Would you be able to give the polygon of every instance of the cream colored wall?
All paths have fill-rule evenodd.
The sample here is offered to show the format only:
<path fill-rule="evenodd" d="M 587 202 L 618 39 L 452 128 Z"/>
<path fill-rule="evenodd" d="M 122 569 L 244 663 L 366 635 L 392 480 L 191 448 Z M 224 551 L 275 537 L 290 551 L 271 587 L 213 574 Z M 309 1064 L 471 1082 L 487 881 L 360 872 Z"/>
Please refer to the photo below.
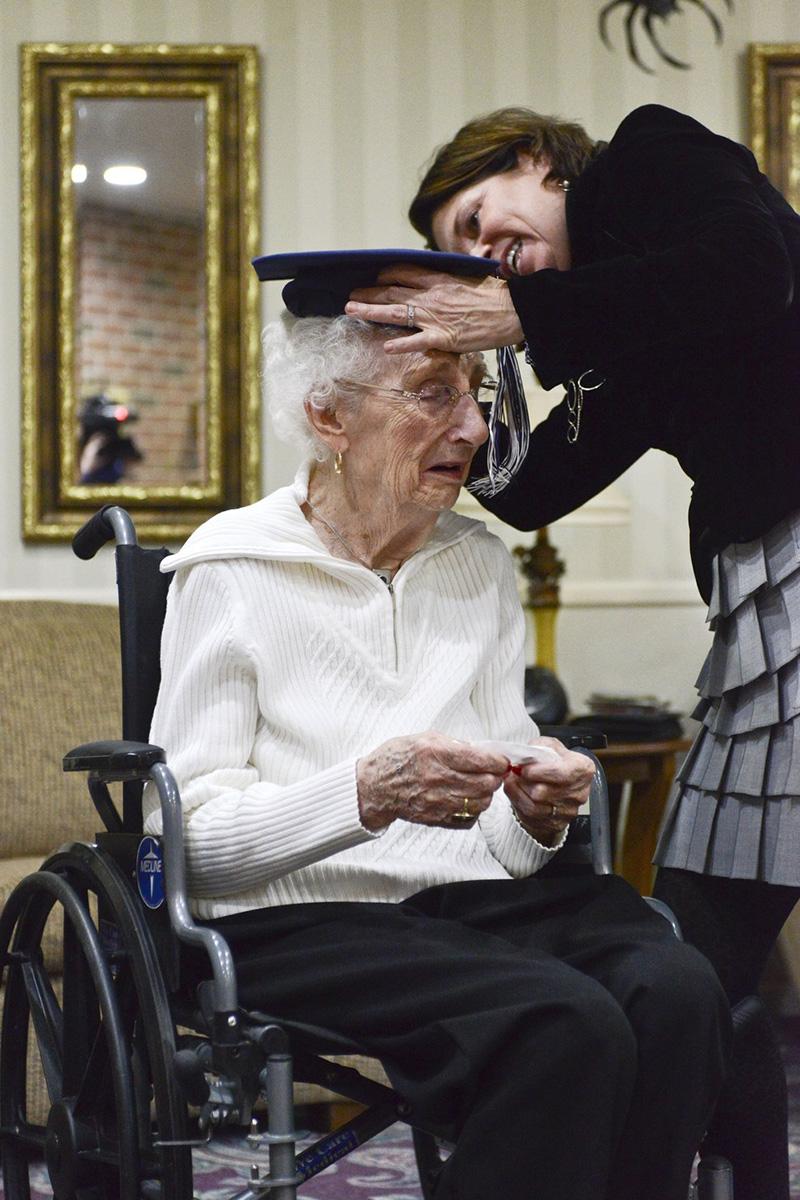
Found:
<path fill-rule="evenodd" d="M 582 120 L 594 137 L 608 136 L 627 110 L 653 100 L 690 112 L 722 133 L 745 140 L 747 100 L 744 54 L 749 41 L 800 42 L 800 7 L 795 0 L 738 0 L 732 14 L 721 0 L 707 0 L 724 22 L 725 40 L 719 48 L 699 7 L 689 4 L 663 28 L 664 45 L 696 65 L 684 72 L 660 64 L 641 33 L 641 54 L 658 70 L 649 76 L 625 57 L 622 11 L 612 15 L 613 54 L 601 44 L 595 24 L 602 0 L 293 0 L 0 0 L 0 169 L 6 185 L 0 191 L 0 396 L 4 435 L 0 449 L 0 594 L 112 596 L 109 558 L 80 565 L 66 546 L 25 545 L 20 541 L 19 380 L 19 223 L 18 44 L 23 41 L 198 42 L 256 43 L 262 60 L 263 251 L 418 244 L 404 217 L 422 162 L 467 117 L 503 104 L 520 103 Z M 592 689 L 653 691 L 685 710 L 691 703 L 691 683 L 708 642 L 688 563 L 685 524 L 688 484 L 672 461 L 653 452 L 618 484 L 608 516 L 557 526 L 552 533 L 568 565 L 557 634 L 559 667 L 576 709 Z M 265 429 L 264 484 L 268 490 L 290 478 L 291 462 Z M 263 292 L 265 317 L 278 313 L 278 288 Z M 511 530 L 504 535 L 511 545 L 523 539 Z"/>

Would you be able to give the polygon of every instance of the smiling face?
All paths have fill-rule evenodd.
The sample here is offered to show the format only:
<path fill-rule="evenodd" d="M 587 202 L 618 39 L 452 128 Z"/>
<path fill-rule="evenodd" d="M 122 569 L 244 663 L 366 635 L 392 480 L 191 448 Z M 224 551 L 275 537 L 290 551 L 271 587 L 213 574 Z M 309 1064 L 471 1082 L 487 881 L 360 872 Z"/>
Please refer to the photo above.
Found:
<path fill-rule="evenodd" d="M 549 169 L 546 162 L 535 163 L 528 155 L 519 155 L 517 168 L 488 177 L 466 187 L 448 199 L 435 213 L 432 224 L 436 244 L 441 250 L 499 259 L 504 276 L 531 274 L 546 267 L 565 271 L 572 265 L 566 220 L 564 190 L 556 183 L 544 181 Z"/>
<path fill-rule="evenodd" d="M 415 401 L 389 392 L 373 391 L 372 386 L 416 393 L 427 384 L 442 383 L 465 393 L 476 386 L 487 372 L 480 357 L 432 351 L 411 356 L 399 364 L 388 360 L 385 376 L 360 392 L 358 406 L 338 411 L 346 440 L 342 481 L 362 511 L 368 497 L 372 512 L 382 510 L 406 521 L 434 521 L 439 513 L 453 506 L 466 479 L 474 453 L 488 436 L 487 425 L 473 396 L 463 394 L 455 405 L 434 416 L 423 414 Z"/>

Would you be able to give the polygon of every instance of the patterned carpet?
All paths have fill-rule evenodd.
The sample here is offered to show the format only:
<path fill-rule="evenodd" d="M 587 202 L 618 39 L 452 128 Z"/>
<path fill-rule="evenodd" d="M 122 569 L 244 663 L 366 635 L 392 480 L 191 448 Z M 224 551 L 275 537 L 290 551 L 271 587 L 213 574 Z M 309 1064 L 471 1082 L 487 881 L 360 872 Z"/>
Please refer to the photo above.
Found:
<path fill-rule="evenodd" d="M 402 1127 L 396 1126 L 357 1150 L 316 1177 L 301 1190 L 302 1200 L 420 1200 L 421 1195 L 410 1136 Z M 195 1153 L 194 1189 L 197 1200 L 228 1200 L 248 1183 L 251 1158 L 242 1151 L 242 1142 L 217 1138 L 213 1149 Z M 790 1144 L 792 1187 L 792 1200 L 800 1200 L 800 1016 L 780 1020 L 790 1099 Z M 31 1200 L 45 1200 L 53 1195 L 46 1182 L 46 1173 L 43 1168 L 32 1182 Z M 5 1196 L 0 1182 L 0 1200 Z"/>
<path fill-rule="evenodd" d="M 349 1156 L 311 1181 L 300 1193 L 304 1200 L 419 1200 L 421 1195 L 412 1146 L 409 1135 L 402 1127 L 396 1126 Z M 791 1187 L 791 1200 L 800 1200 L 800 1017 L 781 1018 L 779 1025 L 789 1088 L 790 1117 L 789 1122 Z M 222 1169 L 227 1172 L 223 1187 L 222 1176 L 215 1174 L 223 1164 L 208 1162 L 209 1174 L 197 1176 L 195 1184 L 198 1200 L 228 1200 L 235 1193 L 234 1180 L 243 1178 L 242 1170 L 237 1174 L 233 1166 L 235 1150 L 223 1148 L 222 1153 L 230 1153 L 231 1159 Z"/>
<path fill-rule="evenodd" d="M 404 1128 L 395 1126 L 331 1166 L 307 1183 L 300 1191 L 301 1200 L 420 1200 L 421 1193 L 410 1136 Z M 227 1147 L 223 1144 L 215 1149 L 213 1157 L 205 1154 L 196 1159 L 194 1187 L 197 1200 L 229 1200 L 249 1177 L 249 1162 L 242 1164 L 239 1148 L 233 1145 Z"/>
<path fill-rule="evenodd" d="M 421 1193 L 410 1135 L 397 1125 L 329 1167 L 304 1186 L 300 1194 L 303 1200 L 420 1200 Z M 218 1137 L 213 1144 L 213 1149 L 194 1152 L 194 1189 L 196 1200 L 229 1200 L 249 1183 L 251 1158 L 241 1140 Z M 31 1177 L 31 1200 L 52 1200 L 52 1191 L 48 1184 L 46 1168 L 42 1165 L 34 1170 Z M 0 1200 L 5 1198 L 0 1174 Z"/>

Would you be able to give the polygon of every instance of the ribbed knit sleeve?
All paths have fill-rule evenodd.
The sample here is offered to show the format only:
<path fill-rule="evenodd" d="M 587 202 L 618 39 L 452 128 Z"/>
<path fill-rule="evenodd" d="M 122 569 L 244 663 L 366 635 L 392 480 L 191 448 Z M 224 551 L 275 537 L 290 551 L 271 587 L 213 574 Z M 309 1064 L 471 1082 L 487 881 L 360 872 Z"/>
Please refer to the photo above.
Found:
<path fill-rule="evenodd" d="M 194 895 L 219 896 L 235 894 L 263 885 L 265 881 L 373 838 L 360 823 L 353 758 L 347 758 L 284 787 L 261 777 L 252 757 L 255 736 L 260 720 L 257 671 L 250 658 L 239 622 L 241 605 L 231 596 L 223 578 L 223 569 L 215 564 L 201 564 L 179 575 L 171 589 L 162 640 L 162 683 L 152 725 L 151 740 L 166 749 L 172 770 L 179 782 L 184 812 L 189 889 Z M 149 791 L 145 798 L 146 830 L 151 833 L 160 829 L 160 812 L 152 807 L 156 797 Z M 275 624 L 281 624 L 281 612 L 274 612 Z"/>

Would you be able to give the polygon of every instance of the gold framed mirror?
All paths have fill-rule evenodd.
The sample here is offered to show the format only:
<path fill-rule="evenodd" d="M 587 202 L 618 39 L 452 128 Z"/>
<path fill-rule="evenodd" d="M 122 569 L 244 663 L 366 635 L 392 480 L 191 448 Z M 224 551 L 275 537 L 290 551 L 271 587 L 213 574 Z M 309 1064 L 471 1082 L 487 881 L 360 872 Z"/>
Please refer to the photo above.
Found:
<path fill-rule="evenodd" d="M 800 44 L 768 44 L 754 43 L 749 46 L 750 102 L 750 126 L 751 146 L 762 170 L 795 209 L 800 210 Z"/>
<path fill-rule="evenodd" d="M 261 494 L 258 282 L 249 260 L 258 253 L 258 62 L 254 46 L 87 45 L 26 44 L 21 47 L 22 234 L 23 537 L 30 541 L 67 541 L 97 507 L 113 501 L 130 509 L 142 541 L 181 540 L 214 512 L 254 501 Z"/>

